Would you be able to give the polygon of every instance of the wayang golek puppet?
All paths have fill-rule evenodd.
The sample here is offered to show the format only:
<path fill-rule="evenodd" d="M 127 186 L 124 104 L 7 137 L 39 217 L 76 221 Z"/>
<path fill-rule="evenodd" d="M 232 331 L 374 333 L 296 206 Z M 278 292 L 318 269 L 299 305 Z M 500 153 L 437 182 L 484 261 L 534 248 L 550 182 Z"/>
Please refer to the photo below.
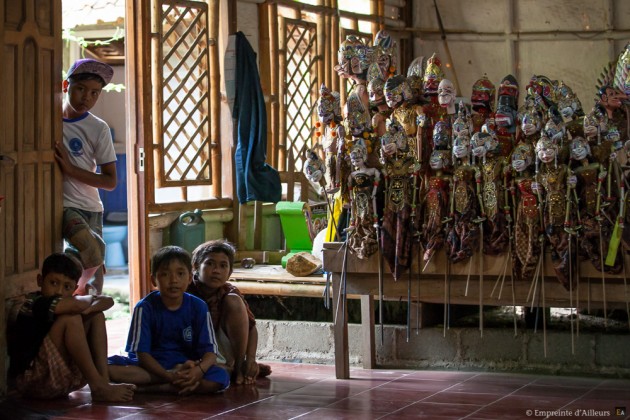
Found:
<path fill-rule="evenodd" d="M 381 156 L 383 168 L 384 190 L 385 197 L 382 226 L 382 235 L 383 255 L 389 266 L 395 280 L 397 280 L 411 267 L 415 237 L 417 229 L 416 214 L 417 186 L 419 166 L 414 153 L 409 146 L 408 142 L 409 138 L 401 124 L 394 118 L 388 121 L 387 132 L 381 137 Z"/>
<path fill-rule="evenodd" d="M 471 164 L 470 132 L 472 127 L 464 105 L 459 104 L 458 116 L 453 125 L 453 133 L 454 137 L 452 149 L 453 163 L 454 168 L 453 172 L 449 216 L 453 221 L 445 224 L 448 228 L 446 234 L 447 256 L 451 262 L 455 263 L 468 260 L 478 248 L 479 234 L 478 220 L 480 213 L 478 197 L 480 193 L 480 183 L 477 183 L 478 168 Z"/>
<path fill-rule="evenodd" d="M 428 181 L 428 190 L 424 197 L 422 206 L 424 215 L 424 220 L 421 231 L 422 242 L 424 251 L 422 264 L 423 270 L 432 259 L 435 253 L 443 248 L 445 241 L 446 223 L 451 221 L 449 217 L 450 192 L 452 181 L 450 173 L 452 151 L 448 149 L 449 135 L 439 133 L 447 128 L 440 128 L 446 125 L 443 121 L 435 126 L 434 142 L 437 148 L 432 152 L 429 162 L 430 169 Z"/>
<path fill-rule="evenodd" d="M 482 224 L 483 252 L 488 255 L 497 255 L 502 253 L 506 250 L 509 243 L 508 221 L 505 208 L 508 204 L 505 198 L 505 179 L 509 172 L 509 166 L 506 158 L 499 154 L 498 141 L 493 134 L 482 131 L 474 134 L 471 139 L 472 155 L 479 160 L 477 164 L 480 172 L 482 213 L 483 220 Z"/>
<path fill-rule="evenodd" d="M 378 216 L 376 201 L 376 195 L 380 180 L 380 170 L 366 166 L 367 150 L 364 141 L 360 138 L 350 148 L 350 160 L 353 169 L 348 178 L 348 184 L 350 200 L 350 221 L 347 235 L 348 245 L 359 259 L 366 259 L 378 251 L 379 246 L 377 238 Z"/>
<path fill-rule="evenodd" d="M 510 190 L 510 195 L 515 216 L 514 225 L 514 236 L 512 243 L 514 264 L 512 272 L 517 281 L 533 281 L 539 260 L 541 248 L 540 244 L 543 239 L 544 241 L 537 194 L 532 190 L 532 185 L 535 181 L 534 160 L 534 145 L 523 141 L 514 148 L 512 155 L 512 168 L 515 173 Z"/>
<path fill-rule="evenodd" d="M 531 188 L 537 193 L 539 202 L 543 203 L 542 224 L 551 253 L 552 265 L 558 281 L 568 290 L 572 288 L 574 283 L 575 252 L 575 247 L 570 246 L 570 237 L 573 220 L 569 203 L 570 192 L 575 184 L 575 180 L 569 176 L 569 170 L 566 164 L 557 162 L 558 152 L 557 145 L 543 135 L 536 144 L 536 182 Z"/>

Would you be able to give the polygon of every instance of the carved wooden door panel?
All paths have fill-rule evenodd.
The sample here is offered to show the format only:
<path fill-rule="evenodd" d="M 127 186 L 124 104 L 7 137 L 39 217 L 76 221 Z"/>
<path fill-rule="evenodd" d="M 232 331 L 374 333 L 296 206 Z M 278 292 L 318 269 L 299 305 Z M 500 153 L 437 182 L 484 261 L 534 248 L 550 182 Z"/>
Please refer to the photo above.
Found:
<path fill-rule="evenodd" d="M 0 10 L 0 194 L 3 198 L 0 213 L 0 350 L 5 353 L 6 306 L 10 299 L 36 289 L 36 277 L 41 263 L 48 254 L 62 248 L 61 231 L 62 197 L 61 174 L 54 160 L 54 145 L 62 136 L 61 119 L 61 65 L 62 61 L 61 20 L 61 0 L 4 0 Z M 0 374 L 0 396 L 6 392 L 5 374 Z M 0 372 L 5 372 L 6 356 L 0 353 Z"/>

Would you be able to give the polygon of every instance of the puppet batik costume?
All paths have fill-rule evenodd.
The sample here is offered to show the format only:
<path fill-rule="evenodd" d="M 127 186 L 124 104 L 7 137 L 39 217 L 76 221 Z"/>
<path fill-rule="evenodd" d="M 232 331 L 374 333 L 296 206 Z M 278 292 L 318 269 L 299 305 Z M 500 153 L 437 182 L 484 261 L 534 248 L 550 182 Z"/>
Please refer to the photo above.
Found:
<path fill-rule="evenodd" d="M 464 108 L 460 103 L 459 117 L 454 124 L 453 131 L 455 135 L 452 150 L 453 158 L 455 167 L 452 180 L 453 184 L 452 192 L 450 196 L 450 212 L 449 217 L 453 219 L 449 225 L 449 229 L 446 233 L 447 255 L 452 262 L 460 262 L 470 258 L 478 247 L 479 233 L 479 226 L 477 220 L 480 213 L 477 189 L 480 185 L 476 182 L 478 171 L 471 163 L 469 130 L 466 126 Z"/>
<path fill-rule="evenodd" d="M 414 154 L 408 144 L 408 138 L 402 126 L 395 120 L 388 120 L 388 130 L 381 138 L 381 148 L 385 189 L 385 204 L 383 213 L 382 238 L 383 254 L 396 281 L 411 267 L 416 228 L 415 211 L 416 206 L 418 167 Z"/>
<path fill-rule="evenodd" d="M 316 134 L 323 150 L 325 155 L 324 164 L 325 167 L 324 176 L 326 188 L 331 192 L 340 187 L 340 181 L 338 172 L 340 163 L 337 160 L 338 149 L 343 141 L 345 133 L 344 127 L 341 125 L 342 119 L 339 93 L 330 91 L 323 83 L 320 88 L 320 97 L 317 104 L 318 120 Z"/>
<path fill-rule="evenodd" d="M 444 172 L 450 168 L 450 162 L 451 150 L 434 150 L 431 155 L 429 163 L 431 170 L 431 174 L 428 181 L 428 190 L 423 201 L 423 206 L 424 222 L 422 227 L 423 249 L 424 247 L 423 260 L 423 267 L 426 267 L 436 252 L 444 246 L 445 238 L 445 229 L 443 223 L 448 216 L 449 212 L 449 201 L 451 182 L 451 176 Z"/>
<path fill-rule="evenodd" d="M 544 231 L 551 249 L 552 264 L 558 281 L 569 291 L 574 281 L 570 276 L 575 273 L 570 269 L 575 266 L 575 250 L 569 246 L 570 238 L 569 233 L 565 228 L 565 223 L 572 219 L 572 215 L 567 212 L 567 205 L 569 184 L 568 167 L 557 162 L 558 149 L 556 144 L 543 135 L 536 145 L 535 151 L 537 158 L 537 162 L 540 161 L 536 176 L 537 184 L 537 192 L 541 194 L 539 200 L 543 205 L 543 218 L 542 222 Z"/>
<path fill-rule="evenodd" d="M 365 259 L 378 251 L 377 230 L 378 217 L 376 205 L 376 194 L 380 178 L 379 169 L 366 167 L 367 151 L 363 140 L 358 140 L 350 149 L 350 158 L 353 169 L 348 178 L 348 184 L 350 200 L 350 221 L 347 239 L 350 250 L 360 259 Z"/>
<path fill-rule="evenodd" d="M 507 250 L 509 242 L 509 234 L 505 210 L 506 204 L 504 183 L 507 172 L 507 159 L 499 154 L 498 141 L 493 134 L 485 132 L 477 132 L 471 138 L 472 155 L 481 161 L 477 163 L 481 176 L 482 213 L 485 218 L 483 222 L 483 253 L 490 255 L 495 255 L 503 253 Z"/>
<path fill-rule="evenodd" d="M 577 137 L 572 140 L 571 145 L 572 172 L 578 180 L 575 186 L 575 198 L 574 202 L 577 207 L 577 218 L 581 227 L 578 243 L 580 253 L 589 260 L 597 270 L 612 273 L 619 273 L 622 268 L 621 254 L 617 254 L 614 265 L 604 265 L 613 228 L 613 219 L 604 216 L 606 209 L 602 207 L 602 198 L 605 188 L 603 184 L 607 177 L 606 168 L 592 159 L 588 142 L 583 137 Z"/>
<path fill-rule="evenodd" d="M 517 280 L 532 281 L 539 261 L 541 248 L 540 241 L 542 233 L 541 228 L 540 211 L 538 205 L 538 197 L 531 187 L 534 180 L 534 147 L 531 143 L 520 142 L 514 149 L 512 156 L 512 167 L 516 174 L 513 180 L 513 188 L 511 189 L 512 205 L 515 209 L 513 249 L 513 272 Z"/>

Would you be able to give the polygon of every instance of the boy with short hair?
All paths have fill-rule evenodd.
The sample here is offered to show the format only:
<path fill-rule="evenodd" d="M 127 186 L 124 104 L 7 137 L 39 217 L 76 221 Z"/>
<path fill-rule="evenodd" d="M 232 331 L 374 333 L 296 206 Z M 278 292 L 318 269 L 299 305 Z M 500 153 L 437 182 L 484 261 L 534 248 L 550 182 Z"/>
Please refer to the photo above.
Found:
<path fill-rule="evenodd" d="M 227 369 L 231 372 L 233 381 L 237 384 L 254 384 L 257 377 L 268 376 L 271 372 L 270 366 L 256 362 L 256 355 L 258 335 L 255 319 L 247 303 L 237 287 L 227 282 L 233 271 L 235 249 L 232 244 L 224 240 L 212 240 L 198 246 L 193 252 L 192 260 L 193 274 L 193 282 L 189 287 L 189 292 L 201 298 L 207 303 L 218 339 L 219 353 L 225 357 Z"/>
<path fill-rule="evenodd" d="M 89 112 L 97 102 L 102 90 L 113 78 L 113 69 L 107 64 L 90 58 L 78 60 L 71 66 L 63 83 L 63 92 L 67 93 L 63 105 L 63 143 L 55 144 L 55 157 L 64 175 L 63 184 L 64 201 L 63 226 L 63 237 L 78 253 L 85 270 L 79 282 L 77 294 L 87 294 L 86 283 L 96 274 L 91 286 L 100 294 L 103 286 L 103 267 L 105 248 L 105 244 L 102 238 L 103 222 L 103 208 L 98 189 L 112 190 L 117 186 L 116 157 L 110 129 L 107 123 Z M 100 165 L 100 173 L 95 172 Z"/>
<path fill-rule="evenodd" d="M 105 296 L 72 296 L 83 270 L 76 258 L 65 253 L 54 253 L 45 259 L 37 281 L 40 291 L 29 294 L 20 308 L 16 320 L 10 320 L 8 328 L 8 347 L 10 358 L 10 376 L 14 378 L 18 390 L 26 397 L 49 399 L 63 397 L 89 384 L 93 401 L 131 401 L 136 386 L 128 384 L 110 384 L 107 366 L 107 341 L 104 311 L 113 305 L 112 297 Z"/>
<path fill-rule="evenodd" d="M 166 246 L 157 251 L 152 260 L 151 269 L 151 282 L 157 289 L 141 300 L 134 309 L 126 347 L 129 357 L 113 356 L 109 358 L 109 372 L 113 381 L 135 383 L 142 391 L 175 392 L 181 395 L 193 393 L 213 393 L 223 390 L 229 386 L 229 374 L 216 364 L 216 343 L 210 315 L 204 302 L 198 298 L 185 292 L 192 279 L 190 254 L 178 246 Z"/>

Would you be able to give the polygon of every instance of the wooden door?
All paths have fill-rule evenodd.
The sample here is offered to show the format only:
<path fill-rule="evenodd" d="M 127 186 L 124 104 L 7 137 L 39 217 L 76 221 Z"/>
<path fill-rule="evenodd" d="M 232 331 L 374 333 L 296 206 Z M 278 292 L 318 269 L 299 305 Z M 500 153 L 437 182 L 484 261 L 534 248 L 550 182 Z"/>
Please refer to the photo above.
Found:
<path fill-rule="evenodd" d="M 220 98 L 218 84 L 218 27 L 219 1 L 161 0 L 127 0 L 126 5 L 126 50 L 128 122 L 127 145 L 128 164 L 129 230 L 129 245 L 131 300 L 132 305 L 150 291 L 149 268 L 152 223 L 158 223 L 150 215 L 176 214 L 180 212 L 197 209 L 225 208 L 232 205 L 232 200 L 223 198 L 221 179 L 230 176 L 221 172 Z"/>
<path fill-rule="evenodd" d="M 0 349 L 6 349 L 6 310 L 11 299 L 37 289 L 36 276 L 43 259 L 51 252 L 61 250 L 62 176 L 54 160 L 54 144 L 62 138 L 61 116 L 62 104 L 61 81 L 62 50 L 61 31 L 61 0 L 6 0 L 0 8 L 0 134 L 0 196 L 4 196 L 0 213 Z M 6 377 L 0 373 L 0 395 L 6 394 Z M 5 372 L 6 357 L 0 355 L 0 372 Z"/>

